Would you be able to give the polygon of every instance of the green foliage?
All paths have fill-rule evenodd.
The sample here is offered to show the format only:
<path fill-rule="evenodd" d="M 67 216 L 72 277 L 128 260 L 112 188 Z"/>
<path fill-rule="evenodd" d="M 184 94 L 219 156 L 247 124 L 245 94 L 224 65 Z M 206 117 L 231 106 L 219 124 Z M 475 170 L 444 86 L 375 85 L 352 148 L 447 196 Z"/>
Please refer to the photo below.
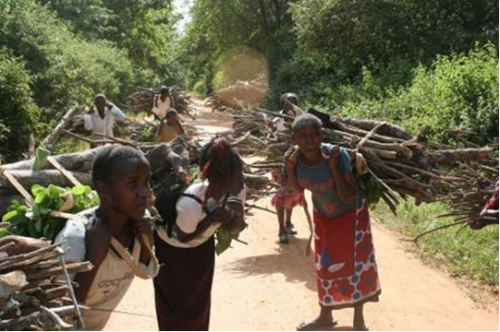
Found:
<path fill-rule="evenodd" d="M 24 62 L 13 56 L 11 52 L 0 46 L 0 163 L 7 162 L 18 159 L 27 150 L 29 143 L 29 133 L 36 133 L 36 126 L 39 116 L 39 111 L 32 97 L 30 86 L 31 82 L 31 78 L 25 69 Z"/>
<path fill-rule="evenodd" d="M 74 214 L 98 205 L 99 201 L 97 194 L 88 186 L 81 185 L 66 189 L 51 185 L 44 187 L 37 185 L 32 187 L 32 193 L 35 198 L 35 205 L 31 207 L 28 205 L 14 200 L 9 207 L 7 212 L 2 218 L 2 222 L 8 225 L 1 228 L 0 233 L 4 235 L 12 234 L 36 238 L 44 238 L 53 241 L 55 237 L 62 229 L 65 223 L 65 219 L 55 218 L 48 214 L 53 211 L 62 211 Z"/>
<path fill-rule="evenodd" d="M 461 137 L 480 144 L 486 144 L 498 136 L 498 112 L 499 108 L 498 99 L 498 75 L 499 71 L 498 60 L 498 52 L 495 46 L 490 44 L 483 47 L 476 47 L 466 55 L 462 54 L 438 58 L 429 69 L 420 66 L 414 70 L 415 77 L 408 87 L 396 91 L 389 88 L 384 93 L 387 97 L 382 99 L 366 94 L 363 99 L 344 102 L 340 110 L 342 114 L 357 117 L 384 119 L 400 124 L 405 128 L 416 134 L 424 125 L 430 126 L 430 136 L 443 142 L 451 143 L 455 137 L 450 129 L 462 131 Z M 360 86 L 365 89 L 367 84 L 373 84 L 370 78 Z"/>
<path fill-rule="evenodd" d="M 417 247 L 412 245 L 411 249 L 417 251 L 425 258 L 432 262 L 445 265 L 453 276 L 466 276 L 470 279 L 493 285 L 498 285 L 499 279 L 499 234 L 497 226 L 489 226 L 479 231 L 475 231 L 468 228 L 458 231 L 460 226 L 435 232 L 420 239 Z M 437 203 L 429 205 L 416 206 L 412 200 L 398 206 L 398 217 L 394 216 L 384 204 L 379 204 L 374 213 L 378 220 L 394 229 L 402 231 L 413 237 L 418 235 L 427 230 L 451 223 L 449 218 L 439 219 L 435 216 L 449 212 L 445 205 Z"/>
<path fill-rule="evenodd" d="M 133 65 L 134 72 L 137 83 L 143 86 L 157 86 L 161 83 L 173 84 L 178 78 L 180 69 L 176 64 L 177 51 L 175 45 L 177 36 L 174 27 L 178 19 L 175 14 L 170 0 L 91 0 L 87 1 L 71 0 L 39 0 L 39 2 L 46 5 L 51 9 L 57 12 L 58 16 L 68 21 L 75 32 L 91 40 L 105 40 L 122 49 L 126 50 Z"/>
<path fill-rule="evenodd" d="M 152 142 L 155 140 L 156 134 L 156 128 L 153 126 L 151 126 L 142 131 L 140 136 L 138 139 L 139 142 Z"/>
<path fill-rule="evenodd" d="M 363 67 L 371 63 L 380 64 L 390 62 L 394 56 L 413 60 L 424 61 L 434 58 L 436 54 L 447 54 L 467 51 L 477 41 L 498 40 L 498 2 L 490 0 L 440 1 L 384 0 L 305 0 L 296 3 L 291 7 L 295 24 L 295 31 L 302 47 L 322 52 L 331 63 L 356 73 Z"/>
<path fill-rule="evenodd" d="M 96 92 L 104 92 L 112 98 L 121 98 L 129 92 L 133 84 L 133 74 L 131 64 L 127 58 L 127 54 L 106 41 L 87 42 L 73 33 L 67 24 L 62 21 L 53 13 L 29 0 L 8 1 L 9 6 L 0 12 L 0 46 L 6 47 L 15 55 L 24 59 L 26 71 L 31 77 L 30 85 L 37 105 L 43 110 L 41 114 L 41 122 L 45 124 L 45 128 L 63 114 L 69 104 L 88 104 Z"/>

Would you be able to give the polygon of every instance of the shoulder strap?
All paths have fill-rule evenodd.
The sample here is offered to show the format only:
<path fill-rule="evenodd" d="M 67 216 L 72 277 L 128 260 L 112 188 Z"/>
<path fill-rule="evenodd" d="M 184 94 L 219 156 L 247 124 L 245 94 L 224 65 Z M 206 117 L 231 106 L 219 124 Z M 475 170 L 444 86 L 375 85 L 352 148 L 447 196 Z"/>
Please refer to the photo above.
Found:
<path fill-rule="evenodd" d="M 202 202 L 201 198 L 193 194 L 185 193 L 183 193 L 179 196 L 183 197 L 187 197 L 190 198 L 194 200 L 201 205 L 202 208 L 205 213 L 206 214 L 207 214 L 208 216 L 209 212 L 203 201 Z"/>

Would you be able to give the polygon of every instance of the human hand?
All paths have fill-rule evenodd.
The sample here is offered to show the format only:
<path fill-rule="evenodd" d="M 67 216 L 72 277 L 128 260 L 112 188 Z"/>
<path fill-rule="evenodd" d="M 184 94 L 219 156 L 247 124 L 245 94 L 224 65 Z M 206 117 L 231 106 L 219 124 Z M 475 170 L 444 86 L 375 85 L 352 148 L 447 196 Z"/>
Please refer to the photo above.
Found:
<path fill-rule="evenodd" d="M 328 155 L 329 161 L 330 168 L 331 167 L 335 167 L 335 169 L 338 164 L 338 162 L 340 155 L 340 151 L 341 153 L 340 147 L 337 145 L 335 145 L 331 150 L 329 156 Z"/>
<path fill-rule="evenodd" d="M 295 147 L 293 151 L 288 155 L 290 156 L 285 156 L 287 166 L 290 167 L 294 168 L 296 165 L 297 164 L 300 153 L 300 151 L 298 147 Z"/>
<path fill-rule="evenodd" d="M 214 222 L 219 222 L 222 224 L 226 224 L 230 222 L 232 217 L 232 212 L 227 209 L 223 207 L 218 207 L 211 213 L 210 214 L 210 219 Z"/>

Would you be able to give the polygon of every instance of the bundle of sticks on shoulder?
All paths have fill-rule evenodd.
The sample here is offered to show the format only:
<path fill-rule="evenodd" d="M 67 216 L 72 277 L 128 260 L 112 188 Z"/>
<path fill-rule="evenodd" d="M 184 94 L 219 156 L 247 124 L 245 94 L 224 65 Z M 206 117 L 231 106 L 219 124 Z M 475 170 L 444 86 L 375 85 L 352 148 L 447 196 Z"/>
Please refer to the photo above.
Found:
<path fill-rule="evenodd" d="M 414 198 L 416 204 L 443 201 L 449 204 L 453 212 L 446 216 L 453 216 L 472 224 L 477 220 L 482 207 L 494 191 L 498 176 L 498 157 L 492 147 L 475 147 L 453 148 L 427 141 L 428 128 L 423 128 L 415 137 L 397 125 L 381 121 L 334 117 L 311 108 L 307 112 L 316 116 L 323 122 L 323 132 L 324 142 L 336 144 L 346 149 L 350 155 L 357 178 L 368 180 L 361 183 L 369 196 L 373 190 L 395 214 L 400 199 Z M 265 150 L 269 159 L 249 166 L 260 169 L 282 167 L 285 153 L 293 146 L 290 125 L 292 119 L 261 109 L 249 112 L 242 112 L 233 115 L 233 145 L 243 154 L 261 154 Z M 280 132 L 271 129 L 270 124 L 272 120 L 276 116 L 285 118 L 288 122 L 288 129 Z M 498 214 L 489 217 L 488 222 L 498 224 Z M 498 148 L 498 141 L 494 143 Z"/>
<path fill-rule="evenodd" d="M 153 108 L 155 95 L 160 94 L 160 88 L 144 88 L 127 96 L 127 103 L 135 113 L 148 112 Z M 180 87 L 176 85 L 169 88 L 169 89 L 173 104 L 173 108 L 180 114 L 184 114 L 190 117 L 194 120 L 194 112 L 195 110 L 192 106 L 191 96 Z"/>
<path fill-rule="evenodd" d="M 89 271 L 93 268 L 91 262 L 73 263 L 66 263 L 62 257 L 65 253 L 59 244 L 50 245 L 47 241 L 16 236 L 0 237 L 0 330 L 12 331 L 17 330 L 73 330 L 83 328 L 80 311 L 86 308 L 77 304 L 73 292 L 73 283 L 69 279 L 69 274 Z"/>
<path fill-rule="evenodd" d="M 163 174 L 179 174 L 183 172 L 189 172 L 190 167 L 196 164 L 200 155 L 200 145 L 194 142 L 189 142 L 183 138 L 179 137 L 168 143 L 144 143 L 114 139 L 114 143 L 130 145 L 142 151 L 150 163 L 152 184 L 154 186 L 161 182 Z M 24 188 L 30 188 L 36 184 L 44 186 L 51 184 L 63 187 L 73 185 L 63 174 L 48 163 L 41 169 L 37 171 L 32 170 L 35 158 L 14 163 L 2 165 L 2 169 L 9 172 Z M 53 156 L 54 160 L 63 168 L 70 172 L 81 184 L 92 185 L 91 172 L 93 160 L 102 147 L 76 153 L 57 155 Z M 23 199 L 5 178 L 0 177 L 0 215 L 6 213 L 7 208 L 13 199 Z M 245 174 L 245 184 L 253 194 L 265 192 L 271 184 L 270 179 L 264 175 L 256 174 Z"/>

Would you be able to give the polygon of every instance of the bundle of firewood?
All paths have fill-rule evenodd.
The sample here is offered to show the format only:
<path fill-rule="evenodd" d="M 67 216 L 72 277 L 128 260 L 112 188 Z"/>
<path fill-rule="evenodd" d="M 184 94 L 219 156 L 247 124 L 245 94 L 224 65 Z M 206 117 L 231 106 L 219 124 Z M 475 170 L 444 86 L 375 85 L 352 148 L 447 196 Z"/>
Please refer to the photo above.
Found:
<path fill-rule="evenodd" d="M 458 186 L 468 188 L 466 184 L 458 182 L 464 174 L 457 167 L 458 163 L 482 165 L 482 161 L 492 154 L 493 149 L 488 147 L 455 149 L 447 148 L 437 148 L 438 145 L 427 141 L 425 127 L 415 137 L 403 129 L 391 123 L 371 120 L 360 120 L 344 118 L 331 118 L 326 114 L 312 109 L 307 111 L 321 119 L 324 128 L 323 135 L 324 142 L 336 144 L 346 149 L 350 155 L 356 173 L 359 178 L 366 180 L 362 185 L 369 195 L 374 195 L 386 202 L 393 212 L 400 198 L 414 197 L 417 203 L 439 201 Z M 275 167 L 284 160 L 285 153 L 292 145 L 290 128 L 284 132 L 278 133 L 268 128 L 273 116 L 281 116 L 261 109 L 256 112 L 247 112 L 243 115 L 234 115 L 234 144 L 238 147 L 250 141 L 257 146 L 241 151 L 257 153 L 273 154 L 275 158 L 270 162 L 254 164 L 253 167 Z M 288 121 L 288 128 L 292 119 L 282 115 Z M 498 178 L 498 168 L 496 172 Z"/>
<path fill-rule="evenodd" d="M 63 258 L 64 250 L 57 244 L 50 245 L 46 241 L 15 236 L 0 237 L 0 330 L 12 331 L 17 330 L 73 330 L 83 328 L 80 311 L 85 308 L 76 303 L 73 291 L 73 284 L 69 279 L 69 274 L 90 271 L 93 267 L 90 262 L 74 263 L 66 263 Z"/>
<path fill-rule="evenodd" d="M 143 151 L 151 166 L 151 172 L 154 176 L 162 171 L 173 172 L 187 171 L 191 164 L 197 163 L 200 153 L 200 146 L 194 142 L 188 142 L 180 137 L 169 143 L 142 143 L 115 139 L 112 143 L 131 145 Z M 30 188 L 36 184 L 47 186 L 51 184 L 64 187 L 72 184 L 65 175 L 48 164 L 38 171 L 31 170 L 35 160 L 31 159 L 10 164 L 2 165 L 2 169 L 9 172 L 24 188 Z M 63 168 L 69 172 L 81 183 L 87 185 L 92 185 L 91 172 L 93 160 L 102 147 L 80 152 L 53 156 L 54 160 Z M 0 176 L 0 216 L 4 213 L 12 200 L 20 198 L 18 192 L 10 185 L 8 181 Z M 248 174 L 245 178 L 247 187 L 259 190 L 270 184 L 270 180 L 265 176 Z M 103 138 L 103 142 L 108 142 Z"/>
<path fill-rule="evenodd" d="M 160 88 L 144 88 L 127 96 L 127 102 L 130 107 L 135 113 L 146 112 L 150 112 L 154 105 L 154 97 L 160 93 Z M 194 112 L 195 110 L 192 106 L 191 96 L 178 86 L 174 84 L 169 90 L 173 103 L 173 107 L 178 113 L 187 115 L 194 119 Z"/>
<path fill-rule="evenodd" d="M 222 88 L 215 92 L 213 97 L 214 101 L 213 103 L 220 109 L 225 109 L 222 107 L 227 106 L 236 109 L 243 109 L 260 104 L 267 96 L 268 92 L 268 86 L 266 81 L 262 77 L 249 81 L 237 81 L 229 86 Z"/>
<path fill-rule="evenodd" d="M 498 201 L 498 191 L 499 161 L 498 156 L 485 159 L 478 164 L 470 165 L 466 163 L 459 163 L 454 171 L 456 180 L 452 182 L 452 187 L 446 198 L 451 208 L 451 212 L 441 217 L 453 217 L 456 223 L 467 223 L 472 229 L 480 229 L 488 225 L 499 223 L 498 202 L 494 208 L 485 209 L 487 202 L 494 198 L 495 192 L 497 203 Z"/>

